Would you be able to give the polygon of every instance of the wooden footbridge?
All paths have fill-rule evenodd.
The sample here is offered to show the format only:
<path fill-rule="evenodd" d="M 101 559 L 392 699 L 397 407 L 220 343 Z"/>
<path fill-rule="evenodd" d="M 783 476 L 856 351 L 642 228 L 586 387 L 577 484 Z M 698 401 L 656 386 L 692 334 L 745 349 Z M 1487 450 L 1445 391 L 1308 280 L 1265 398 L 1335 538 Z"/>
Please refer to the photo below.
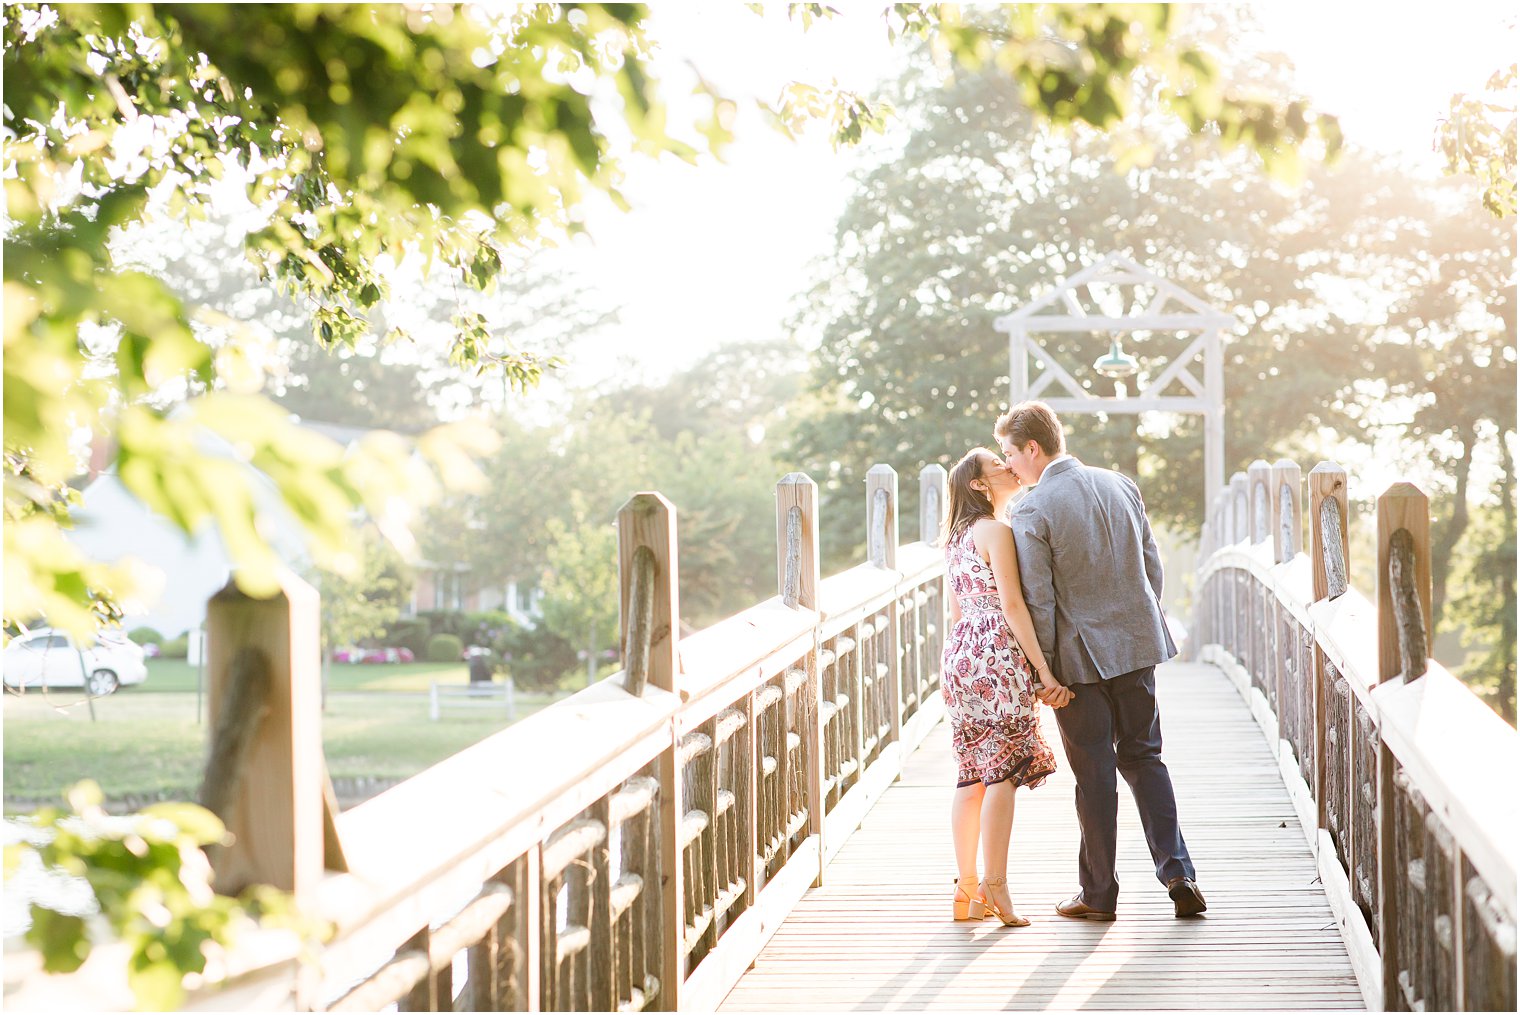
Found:
<path fill-rule="evenodd" d="M 270 931 L 246 940 L 191 1002 L 224 1010 L 616 1010 L 1180 1008 L 1514 1010 L 1518 737 L 1429 656 L 1428 505 L 1417 489 L 1398 483 L 1378 500 L 1379 566 L 1366 597 L 1348 580 L 1346 474 L 1336 467 L 1256 463 L 1211 505 L 1194 589 L 1195 617 L 1187 657 L 1158 675 L 1168 759 L 1209 913 L 1179 922 L 1151 872 L 1129 801 L 1121 801 L 1120 919 L 1110 925 L 1063 921 L 1051 907 L 1075 888 L 1076 834 L 1068 773 L 1019 796 L 1010 889 L 1030 928 L 951 922 L 948 804 L 953 781 L 937 673 L 946 613 L 943 554 L 931 544 L 944 501 L 944 470 L 932 465 L 920 474 L 920 540 L 899 545 L 897 475 L 883 465 L 870 470 L 866 500 L 868 560 L 833 577 L 819 575 L 817 487 L 798 473 L 777 484 L 778 595 L 712 627 L 680 639 L 676 511 L 658 494 L 637 494 L 618 515 L 625 669 L 345 813 L 336 813 L 321 758 L 314 592 L 294 582 L 280 599 L 253 602 L 229 590 L 213 601 L 210 618 L 212 714 L 245 700 L 253 673 L 264 717 L 246 743 L 211 745 L 230 780 L 216 789 L 237 844 L 214 860 L 223 889 L 258 881 L 282 885 L 331 929 L 317 944 Z M 121 985 L 91 962 L 72 980 L 75 1007 L 101 1010 L 122 1005 Z"/>

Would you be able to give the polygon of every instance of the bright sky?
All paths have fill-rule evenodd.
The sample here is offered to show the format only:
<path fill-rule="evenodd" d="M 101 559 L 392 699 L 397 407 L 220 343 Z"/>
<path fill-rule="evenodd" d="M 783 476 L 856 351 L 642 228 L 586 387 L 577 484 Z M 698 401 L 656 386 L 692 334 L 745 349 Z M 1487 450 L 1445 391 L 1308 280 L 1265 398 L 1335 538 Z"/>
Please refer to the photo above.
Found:
<path fill-rule="evenodd" d="M 877 80 L 892 75 L 896 59 L 877 14 L 880 4 L 834 1 L 846 14 L 804 32 L 775 5 L 762 20 L 741 4 L 655 3 L 652 35 L 661 41 L 673 101 L 687 60 L 742 106 L 737 139 L 722 165 L 685 166 L 672 160 L 632 168 L 626 189 L 635 211 L 596 213 L 591 220 L 593 238 L 571 250 L 568 259 L 610 305 L 621 307 L 621 326 L 581 346 L 570 373 L 575 380 L 603 380 L 615 374 L 658 377 L 726 341 L 782 335 L 789 308 L 811 280 L 810 265 L 832 246 L 834 222 L 850 191 L 849 172 L 862 164 L 859 152 L 835 153 L 821 134 L 794 144 L 766 125 L 752 100 L 772 102 L 790 79 L 870 91 Z M 1477 89 L 1502 62 L 1514 59 L 1515 37 L 1510 4 L 1492 0 L 1398 9 L 1382 2 L 1255 3 L 1270 45 L 1287 53 L 1299 70 L 1301 86 L 1321 108 L 1338 115 L 1351 142 L 1400 153 L 1437 171 L 1430 139 L 1452 93 Z"/>

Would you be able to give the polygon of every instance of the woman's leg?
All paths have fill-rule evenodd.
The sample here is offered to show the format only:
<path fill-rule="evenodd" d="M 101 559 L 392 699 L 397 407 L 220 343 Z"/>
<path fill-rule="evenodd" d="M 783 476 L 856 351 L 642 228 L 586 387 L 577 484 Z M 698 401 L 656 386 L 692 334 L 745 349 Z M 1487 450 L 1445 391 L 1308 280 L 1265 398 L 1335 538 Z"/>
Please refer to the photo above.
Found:
<path fill-rule="evenodd" d="M 985 787 L 981 810 L 981 841 L 983 863 L 986 877 L 1006 876 L 1008 855 L 1015 804 L 1015 785 L 1010 779 Z"/>
<path fill-rule="evenodd" d="M 982 833 L 983 800 L 985 787 L 980 782 L 957 788 L 953 799 L 951 816 L 953 841 L 959 877 L 962 882 L 970 881 L 972 894 L 978 881 L 977 854 L 978 841 Z"/>
<path fill-rule="evenodd" d="M 981 817 L 981 844 L 985 877 L 988 881 L 987 902 L 1012 915 L 1011 901 L 1005 884 L 1012 825 L 1014 815 L 1016 786 L 1011 779 L 985 787 Z"/>

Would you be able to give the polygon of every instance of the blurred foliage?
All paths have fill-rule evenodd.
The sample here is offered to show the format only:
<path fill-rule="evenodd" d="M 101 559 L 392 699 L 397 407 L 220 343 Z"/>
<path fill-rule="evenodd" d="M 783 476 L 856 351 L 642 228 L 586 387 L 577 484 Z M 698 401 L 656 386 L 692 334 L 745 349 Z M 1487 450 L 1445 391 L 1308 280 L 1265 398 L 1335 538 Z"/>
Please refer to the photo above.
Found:
<path fill-rule="evenodd" d="M 274 480 L 289 511 L 306 526 L 318 565 L 338 569 L 355 558 L 348 512 L 361 505 L 395 538 L 404 530 L 403 501 L 428 497 L 437 485 L 400 439 L 378 439 L 350 454 L 301 432 L 259 398 L 230 388 L 216 348 L 197 333 L 191 309 L 162 279 L 114 262 L 108 243 L 116 231 L 154 216 L 194 220 L 217 200 L 219 179 L 238 179 L 264 218 L 243 243 L 261 276 L 304 304 L 318 345 L 352 347 L 373 329 L 368 314 L 389 295 L 383 264 L 414 254 L 488 290 L 504 267 L 503 247 L 547 226 L 576 230 L 575 204 L 590 189 L 615 194 L 618 151 L 694 157 L 696 148 L 671 136 L 649 67 L 642 6 L 527 5 L 493 16 L 474 8 L 385 5 L 9 5 L 4 30 L 7 225 L 5 269 L 5 619 L 25 622 L 39 616 L 83 634 L 123 589 L 124 573 L 82 559 L 58 533 L 69 521 L 64 483 L 77 470 L 76 434 L 114 444 L 118 474 L 131 493 L 188 531 L 216 523 L 246 590 L 272 591 L 278 562 L 260 536 L 248 478 L 236 463 L 204 455 L 194 437 L 201 427 L 221 434 Z M 519 389 L 537 382 L 544 358 L 514 349 L 479 310 L 462 305 L 453 317 L 446 358 L 463 371 L 494 370 Z M 415 445 L 448 479 L 469 478 L 468 459 L 482 447 L 456 426 Z M 723 143 L 722 102 L 712 99 L 713 123 L 699 125 L 710 146 Z"/>
<path fill-rule="evenodd" d="M 1472 551 L 1462 556 L 1454 586 L 1458 589 L 1449 606 L 1450 618 L 1465 628 L 1468 641 L 1479 648 L 1469 656 L 1457 674 L 1477 691 L 1510 725 L 1516 725 L 1516 653 L 1517 649 L 1516 572 L 1517 509 L 1513 456 L 1506 444 L 1504 451 L 1504 475 L 1497 503 L 1482 505 L 1469 535 Z"/>
<path fill-rule="evenodd" d="M 128 817 L 108 817 L 102 809 L 102 793 L 95 783 L 85 780 L 66 792 L 72 814 L 48 807 L 27 819 L 21 840 L 5 847 L 5 874 L 8 882 L 31 863 L 53 876 L 81 879 L 88 887 L 96 913 L 81 913 L 34 897 L 30 904 L 26 941 L 40 951 L 47 972 L 73 972 L 87 960 L 105 928 L 129 947 L 127 981 L 140 1011 L 174 1011 L 183 1003 L 186 974 L 204 974 L 219 952 L 231 947 L 237 934 L 259 923 L 313 933 L 317 928 L 298 919 L 285 892 L 256 886 L 237 899 L 216 894 L 211 887 L 211 868 L 202 849 L 226 840 L 226 831 L 217 816 L 191 803 L 160 803 Z"/>
<path fill-rule="evenodd" d="M 1513 63 L 1496 71 L 1487 81 L 1483 92 L 1476 94 L 1456 94 L 1451 97 L 1449 114 L 1437 127 L 1435 146 L 1445 156 L 1448 173 L 1474 176 L 1482 188 L 1483 205 L 1494 215 L 1501 218 L 1514 215 L 1517 209 L 1517 90 L 1520 86 L 1520 72 Z"/>
<path fill-rule="evenodd" d="M 1300 179 L 1308 163 L 1339 154 L 1343 140 L 1337 117 L 1316 111 L 1302 98 L 1262 97 L 1229 81 L 1215 52 L 1191 39 L 1185 29 L 1189 4 L 1002 4 L 990 9 L 950 4 L 898 4 L 888 5 L 882 14 L 889 40 L 925 40 L 939 66 L 979 74 L 987 71 L 1014 84 L 1018 100 L 1040 123 L 1057 129 L 1086 128 L 1114 132 L 1135 124 L 1144 106 L 1158 107 L 1192 134 L 1213 138 L 1225 148 L 1250 150 L 1270 175 L 1283 181 Z M 828 124 L 836 143 L 854 143 L 868 131 L 881 131 L 894 109 L 892 103 L 838 88 L 795 83 L 783 91 L 776 119 L 790 131 L 819 120 Z M 838 16 L 840 11 L 823 4 L 788 4 L 788 14 L 805 28 L 820 19 Z M 1124 155 L 1131 165 L 1144 164 L 1149 156 L 1146 145 L 1130 145 Z"/>

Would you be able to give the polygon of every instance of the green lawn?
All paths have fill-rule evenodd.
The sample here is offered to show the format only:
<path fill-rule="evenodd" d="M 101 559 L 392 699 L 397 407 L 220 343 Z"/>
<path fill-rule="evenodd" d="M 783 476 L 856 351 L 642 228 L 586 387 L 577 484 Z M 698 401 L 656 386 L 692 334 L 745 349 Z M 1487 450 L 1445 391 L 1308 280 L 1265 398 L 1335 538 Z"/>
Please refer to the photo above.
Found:
<path fill-rule="evenodd" d="M 328 689 L 332 691 L 353 690 L 393 691 L 427 691 L 432 680 L 444 683 L 467 683 L 468 677 L 467 666 L 461 663 L 358 664 L 333 663 L 328 671 Z M 195 691 L 199 677 L 198 668 L 182 660 L 157 658 L 148 660 L 148 679 L 142 684 L 129 689 L 130 693 Z"/>
<path fill-rule="evenodd" d="M 147 683 L 95 701 L 93 722 L 87 702 L 76 688 L 43 694 L 35 690 L 4 696 L 4 794 L 7 813 L 60 799 L 62 789 L 81 779 L 93 778 L 117 805 L 139 805 L 150 798 L 194 799 L 203 770 L 207 729 L 203 717 L 197 722 L 196 668 L 175 660 L 152 660 Z M 330 771 L 336 780 L 368 778 L 401 779 L 412 775 L 504 727 L 505 717 L 450 713 L 437 722 L 429 721 L 426 691 L 430 680 L 466 683 L 465 666 L 411 665 L 334 665 L 323 720 L 323 740 Z M 518 718 L 549 704 L 550 696 L 517 694 Z"/>

